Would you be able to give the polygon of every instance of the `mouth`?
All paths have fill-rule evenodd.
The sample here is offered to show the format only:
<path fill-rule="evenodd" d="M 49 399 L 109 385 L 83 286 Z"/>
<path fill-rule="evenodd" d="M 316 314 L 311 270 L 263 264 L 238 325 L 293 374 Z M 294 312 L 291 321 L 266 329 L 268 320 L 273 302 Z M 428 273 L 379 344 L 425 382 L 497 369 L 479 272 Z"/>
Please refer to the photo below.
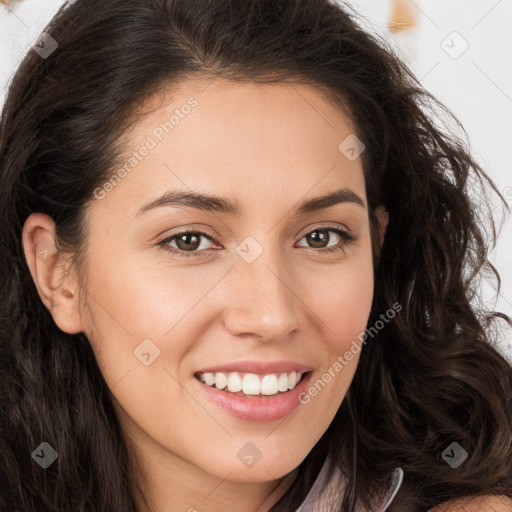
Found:
<path fill-rule="evenodd" d="M 287 372 L 281 372 L 262 374 L 243 372 L 197 372 L 193 375 L 197 380 L 210 387 L 230 395 L 235 395 L 240 397 L 258 399 L 282 396 L 295 389 L 301 381 L 307 380 L 312 372 L 311 370 L 300 373 L 295 371 Z"/>
<path fill-rule="evenodd" d="M 222 375 L 224 372 L 196 372 L 193 380 L 197 382 L 197 388 L 199 395 L 226 413 L 239 420 L 247 422 L 270 422 L 282 419 L 303 404 L 301 398 L 305 393 L 312 378 L 313 370 L 301 373 L 298 382 L 296 372 L 283 372 L 285 376 L 281 374 L 261 374 L 234 372 L 239 376 Z"/>

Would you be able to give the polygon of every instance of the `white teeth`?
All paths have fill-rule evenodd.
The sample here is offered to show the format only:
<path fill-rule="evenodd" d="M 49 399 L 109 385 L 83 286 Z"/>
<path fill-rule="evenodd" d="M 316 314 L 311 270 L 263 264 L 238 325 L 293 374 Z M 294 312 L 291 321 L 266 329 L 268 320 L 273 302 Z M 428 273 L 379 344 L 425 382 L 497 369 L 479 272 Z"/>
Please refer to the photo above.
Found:
<path fill-rule="evenodd" d="M 227 378 L 225 374 L 220 372 L 216 372 L 218 373 L 215 373 L 215 384 L 216 388 L 221 390 L 227 387 Z"/>
<path fill-rule="evenodd" d="M 207 385 L 212 386 L 215 382 L 215 377 L 213 373 L 207 373 L 203 374 L 204 381 Z"/>
<path fill-rule="evenodd" d="M 260 381 L 257 375 L 248 373 L 243 378 L 243 393 L 245 394 L 256 395 L 260 394 Z"/>
<path fill-rule="evenodd" d="M 288 389 L 290 390 L 294 388 L 296 386 L 297 382 L 297 375 L 295 371 L 293 371 L 289 374 L 288 379 Z"/>
<path fill-rule="evenodd" d="M 261 394 L 266 395 L 271 395 L 275 394 L 279 391 L 278 388 L 278 380 L 275 374 L 266 375 L 262 378 L 260 386 L 260 390 Z"/>
<path fill-rule="evenodd" d="M 282 373 L 279 378 L 278 381 L 278 389 L 280 392 L 284 392 L 288 390 L 288 377 L 286 373 Z"/>
<path fill-rule="evenodd" d="M 243 383 L 242 379 L 237 372 L 233 372 L 231 373 L 230 373 L 227 380 L 228 380 L 228 390 L 231 392 L 238 392 L 242 391 L 243 387 Z"/>
<path fill-rule="evenodd" d="M 251 373 L 244 374 L 243 379 L 238 372 L 232 372 L 228 374 L 221 372 L 199 374 L 199 379 L 208 385 L 221 390 L 226 389 L 231 392 L 235 393 L 242 392 L 247 395 L 274 395 L 280 392 L 285 392 L 289 390 L 294 389 L 301 379 L 302 374 L 293 371 L 288 374 L 283 372 L 279 376 L 274 373 L 261 376 Z"/>

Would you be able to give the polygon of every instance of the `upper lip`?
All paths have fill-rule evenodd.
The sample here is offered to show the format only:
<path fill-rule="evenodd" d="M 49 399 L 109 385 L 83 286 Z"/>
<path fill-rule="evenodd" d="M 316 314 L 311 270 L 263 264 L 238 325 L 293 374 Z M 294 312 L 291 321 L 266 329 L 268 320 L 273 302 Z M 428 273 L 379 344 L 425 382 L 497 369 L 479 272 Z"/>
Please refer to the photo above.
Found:
<path fill-rule="evenodd" d="M 200 369 L 195 373 L 236 372 L 261 374 L 282 373 L 288 373 L 294 371 L 298 373 L 305 373 L 312 370 L 310 366 L 294 361 L 289 360 L 269 361 L 264 361 L 246 360 L 244 361 L 232 362 Z"/>

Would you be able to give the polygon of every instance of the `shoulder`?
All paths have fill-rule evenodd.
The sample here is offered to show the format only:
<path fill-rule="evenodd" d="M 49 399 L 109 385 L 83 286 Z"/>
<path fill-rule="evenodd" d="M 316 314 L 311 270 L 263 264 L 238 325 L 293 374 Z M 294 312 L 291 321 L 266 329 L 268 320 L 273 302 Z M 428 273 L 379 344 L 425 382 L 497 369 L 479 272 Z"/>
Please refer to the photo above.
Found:
<path fill-rule="evenodd" d="M 505 496 L 489 495 L 484 495 L 482 496 L 476 496 L 453 499 L 438 505 L 428 511 L 429 512 L 512 512 L 512 499 Z"/>

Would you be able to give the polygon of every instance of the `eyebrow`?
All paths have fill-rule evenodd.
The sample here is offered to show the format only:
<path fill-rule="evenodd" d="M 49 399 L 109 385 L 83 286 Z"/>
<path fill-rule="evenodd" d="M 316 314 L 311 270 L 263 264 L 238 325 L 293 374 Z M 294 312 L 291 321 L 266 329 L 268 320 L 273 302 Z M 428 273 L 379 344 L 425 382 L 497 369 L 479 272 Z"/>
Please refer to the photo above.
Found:
<path fill-rule="evenodd" d="M 184 206 L 223 214 L 238 217 L 242 216 L 242 209 L 237 200 L 232 201 L 231 199 L 203 193 L 169 190 L 161 196 L 150 202 L 144 205 L 136 212 L 135 217 L 156 208 L 164 206 Z M 342 203 L 354 203 L 366 208 L 364 201 L 353 191 L 347 188 L 343 188 L 328 194 L 310 199 L 302 203 L 293 210 L 293 214 L 298 216 L 324 209 Z"/>

